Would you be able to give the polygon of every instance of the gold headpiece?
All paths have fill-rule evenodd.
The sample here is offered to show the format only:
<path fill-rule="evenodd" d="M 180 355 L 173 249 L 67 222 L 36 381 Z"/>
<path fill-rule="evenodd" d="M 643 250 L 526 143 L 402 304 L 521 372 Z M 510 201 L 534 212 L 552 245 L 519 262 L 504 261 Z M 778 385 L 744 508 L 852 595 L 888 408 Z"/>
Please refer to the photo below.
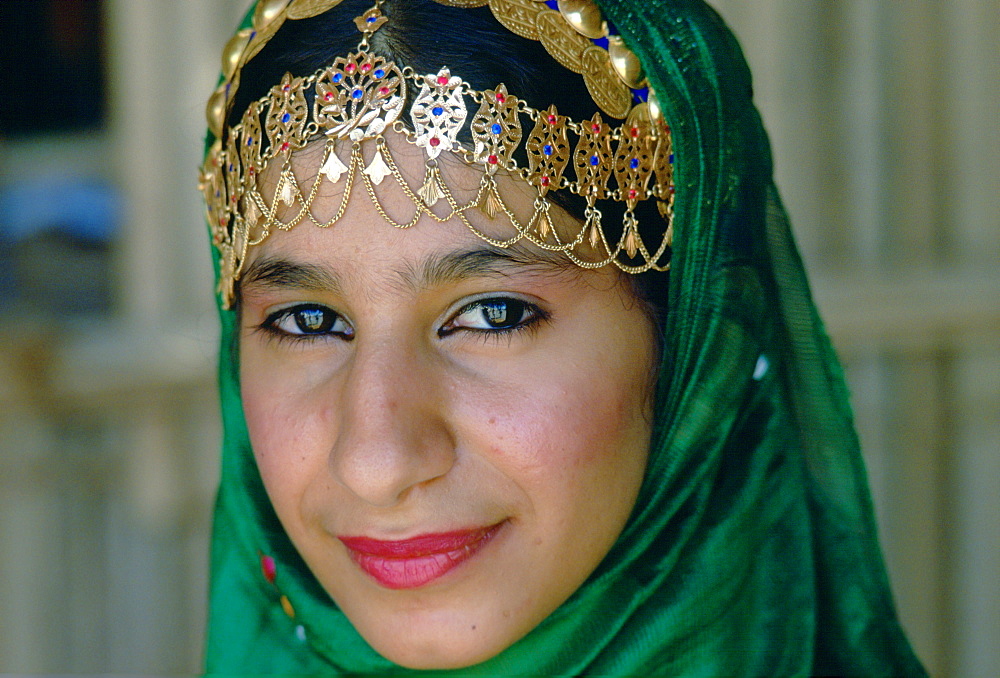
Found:
<path fill-rule="evenodd" d="M 306 77 L 285 76 L 266 96 L 251 103 L 237 124 L 224 130 L 225 118 L 239 84 L 240 71 L 287 20 L 313 17 L 337 5 L 341 0 L 261 0 L 253 16 L 254 28 L 241 31 L 227 44 L 223 57 L 224 82 L 208 102 L 209 127 L 217 138 L 207 155 L 199 183 L 206 199 L 207 216 L 221 260 L 220 293 L 228 309 L 249 248 L 261 242 L 275 229 L 286 230 L 306 220 L 320 227 L 331 227 L 344 213 L 353 185 L 360 180 L 378 212 L 394 227 L 409 228 L 424 214 L 439 222 L 456 217 L 481 239 L 503 248 L 525 239 L 546 250 L 562 251 L 579 266 L 592 269 L 612 263 L 628 273 L 668 269 L 673 197 L 671 136 L 634 55 L 612 34 L 591 0 L 436 0 L 442 4 L 464 7 L 488 5 L 499 21 L 514 33 L 540 41 L 558 62 L 583 75 L 592 98 L 606 114 L 625 121 L 613 127 L 598 114 L 580 123 L 567 119 L 553 105 L 541 112 L 528 106 L 500 84 L 494 90 L 478 91 L 444 67 L 436 74 L 418 74 L 369 51 L 369 37 L 386 22 L 379 1 L 355 21 L 362 36 L 357 50 Z M 459 203 L 445 181 L 437 160 L 444 150 L 485 171 L 476 196 L 467 203 Z M 426 165 L 423 183 L 414 190 L 402 175 L 382 134 L 388 127 L 425 152 Z M 564 189 L 586 200 L 585 218 L 576 234 L 559 233 L 550 222 L 548 192 Z M 523 222 L 513 213 L 499 192 L 495 179 L 498 169 L 519 176 L 536 189 L 533 214 Z M 666 224 L 658 246 L 650 252 L 640 236 L 634 210 L 638 202 L 654 198 Z M 322 135 L 327 137 L 319 170 L 309 185 L 300 184 L 291 168 L 291 154 Z M 376 189 L 390 175 L 417 208 L 409 222 L 396 221 L 382 208 Z M 328 220 L 318 220 L 311 208 L 322 184 L 345 181 L 340 207 Z M 621 234 L 613 243 L 606 238 L 596 201 L 609 199 L 626 204 Z M 503 214 L 514 232 L 507 239 L 492 238 L 472 224 L 464 212 L 476 207 L 492 220 Z M 257 179 L 274 160 L 282 163 L 271 200 L 261 193 Z M 473 148 L 464 147 L 457 138 L 468 117 L 465 96 L 480 106 L 470 124 Z M 512 156 L 522 141 L 521 114 L 534 123 L 524 143 L 529 167 L 520 167 Z M 420 88 L 409 109 L 413 130 L 400 122 L 409 86 Z M 350 141 L 350 159 L 342 160 L 337 153 L 338 140 Z M 376 147 L 367 162 L 361 144 L 371 139 Z M 429 209 L 444 199 L 449 213 L 438 215 Z M 283 204 L 294 214 L 283 222 L 277 215 Z M 564 171 L 572 159 L 575 180 Z M 576 250 L 589 246 L 585 257 Z"/>

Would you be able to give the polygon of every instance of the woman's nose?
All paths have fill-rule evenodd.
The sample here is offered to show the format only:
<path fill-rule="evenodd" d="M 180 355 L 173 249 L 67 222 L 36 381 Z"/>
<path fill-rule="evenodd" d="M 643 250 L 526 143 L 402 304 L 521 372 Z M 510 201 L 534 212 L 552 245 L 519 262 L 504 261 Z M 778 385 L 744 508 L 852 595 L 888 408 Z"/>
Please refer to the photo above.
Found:
<path fill-rule="evenodd" d="M 448 422 L 440 375 L 435 375 L 434 359 L 420 354 L 419 347 L 407 347 L 390 340 L 367 344 L 359 337 L 344 381 L 338 411 L 335 415 L 337 430 L 329 460 L 331 470 L 338 482 L 367 503 L 382 507 L 391 506 L 402 500 L 412 488 L 446 475 L 455 463 L 455 444 Z"/>

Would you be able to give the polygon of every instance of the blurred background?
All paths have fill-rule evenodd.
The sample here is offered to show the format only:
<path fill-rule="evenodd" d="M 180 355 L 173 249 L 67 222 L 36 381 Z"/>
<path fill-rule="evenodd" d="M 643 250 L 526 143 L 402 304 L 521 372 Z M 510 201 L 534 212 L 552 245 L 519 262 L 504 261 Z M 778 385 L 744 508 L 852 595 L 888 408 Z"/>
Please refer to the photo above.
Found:
<path fill-rule="evenodd" d="M 209 252 L 195 183 L 204 126 L 204 102 L 216 83 L 220 50 L 239 20 L 247 0 L 5 0 L 0 3 L 0 449 L 0 673 L 190 673 L 199 670 L 204 624 L 208 534 L 220 437 L 214 383 L 216 323 L 212 302 Z M 1000 666 L 1000 87 L 1000 4 L 995 0 L 712 0 L 740 36 L 755 75 L 757 101 L 773 140 L 779 183 L 830 332 L 845 363 L 876 500 L 881 534 L 902 618 L 922 659 L 936 676 L 989 676 Z"/>

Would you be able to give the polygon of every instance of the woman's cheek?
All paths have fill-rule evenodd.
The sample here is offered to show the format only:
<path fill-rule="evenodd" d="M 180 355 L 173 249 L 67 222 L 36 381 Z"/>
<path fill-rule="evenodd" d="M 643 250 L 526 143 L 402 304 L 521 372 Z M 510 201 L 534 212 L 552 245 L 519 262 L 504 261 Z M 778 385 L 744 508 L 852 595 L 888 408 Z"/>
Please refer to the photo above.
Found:
<path fill-rule="evenodd" d="M 636 416 L 637 398 L 616 380 L 586 379 L 584 373 L 566 374 L 532 371 L 532 388 L 520 387 L 513 384 L 496 384 L 483 392 L 469 395 L 461 400 L 465 405 L 463 418 L 470 422 L 471 438 L 484 438 L 476 448 L 488 450 L 492 461 L 500 467 L 510 467 L 512 475 L 545 492 L 568 485 L 594 471 L 593 467 L 607 464 L 633 436 L 637 436 L 641 418 Z"/>
<path fill-rule="evenodd" d="M 252 448 L 260 474 L 273 501 L 280 503 L 283 496 L 304 481 L 304 474 L 321 443 L 319 434 L 323 429 L 322 416 L 310 410 L 314 405 L 306 398 L 298 398 L 293 394 L 273 386 L 278 382 L 268 379 L 253 379 L 244 381 L 242 392 L 244 411 Z"/>

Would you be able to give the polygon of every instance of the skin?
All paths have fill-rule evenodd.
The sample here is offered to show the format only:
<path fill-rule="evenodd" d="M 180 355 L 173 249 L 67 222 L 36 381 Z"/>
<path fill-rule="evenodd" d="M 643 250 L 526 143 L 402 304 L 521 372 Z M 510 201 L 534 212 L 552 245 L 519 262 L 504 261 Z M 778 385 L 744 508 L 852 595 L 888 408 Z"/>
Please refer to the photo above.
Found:
<path fill-rule="evenodd" d="M 405 232 L 391 227 L 377 214 L 363 189 L 354 189 L 344 219 L 328 230 L 304 224 L 272 235 L 254 249 L 241 284 L 241 375 L 243 404 L 254 452 L 267 492 L 286 531 L 320 583 L 363 636 L 380 654 L 401 665 L 423 669 L 465 667 L 493 657 L 533 629 L 585 581 L 613 545 L 633 508 L 648 454 L 655 338 L 651 322 L 619 272 L 607 269 L 585 270 L 533 247 L 493 249 L 455 219 L 441 224 L 425 218 Z M 500 524 L 500 530 L 476 555 L 438 579 L 417 588 L 392 591 L 358 568 L 338 536 L 360 536 L 391 540 Z M 498 178 L 516 212 L 530 214 L 531 194 L 510 177 Z M 379 192 L 389 213 L 412 214 L 413 203 L 386 183 Z M 448 166 L 449 185 L 475 186 L 482 174 L 458 162 Z M 342 187 L 327 186 L 313 211 L 336 210 Z M 420 157 L 401 148 L 396 159 L 412 177 L 423 173 Z M 315 172 L 316 153 L 306 150 L 293 163 L 301 178 Z M 500 327 L 491 326 L 483 312 L 490 308 L 507 314 Z M 304 334 L 297 320 L 320 321 L 321 332 Z M 468 217 L 486 231 L 496 226 L 472 210 Z M 553 209 L 557 227 L 572 225 L 568 214 Z"/>

